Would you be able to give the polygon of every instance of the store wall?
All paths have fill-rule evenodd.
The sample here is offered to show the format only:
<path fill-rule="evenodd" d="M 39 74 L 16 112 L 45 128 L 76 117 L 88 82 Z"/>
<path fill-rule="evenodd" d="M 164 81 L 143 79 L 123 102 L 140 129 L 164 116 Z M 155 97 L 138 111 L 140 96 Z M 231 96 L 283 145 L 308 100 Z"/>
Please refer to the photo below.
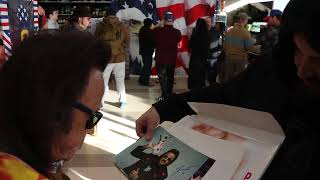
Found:
<path fill-rule="evenodd" d="M 290 0 L 274 0 L 273 5 L 273 9 L 278 9 L 282 11 L 283 11 Z"/>

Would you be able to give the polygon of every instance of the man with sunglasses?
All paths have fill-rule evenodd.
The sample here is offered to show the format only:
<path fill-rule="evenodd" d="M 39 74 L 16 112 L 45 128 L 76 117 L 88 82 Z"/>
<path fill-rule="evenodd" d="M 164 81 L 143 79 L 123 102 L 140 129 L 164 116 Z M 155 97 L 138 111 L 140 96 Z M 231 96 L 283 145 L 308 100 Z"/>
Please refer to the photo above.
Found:
<path fill-rule="evenodd" d="M 87 129 L 91 129 L 100 121 L 103 116 L 103 114 L 102 113 L 98 111 L 94 111 L 92 110 L 88 107 L 80 102 L 75 102 L 73 105 L 73 107 L 89 115 L 89 117 L 86 123 L 86 124 L 85 128 Z"/>

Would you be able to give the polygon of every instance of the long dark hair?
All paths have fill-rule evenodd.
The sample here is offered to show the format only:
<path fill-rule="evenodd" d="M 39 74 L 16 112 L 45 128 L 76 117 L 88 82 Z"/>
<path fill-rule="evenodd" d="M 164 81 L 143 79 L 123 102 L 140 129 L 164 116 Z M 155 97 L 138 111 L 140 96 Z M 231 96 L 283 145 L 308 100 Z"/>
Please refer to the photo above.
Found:
<path fill-rule="evenodd" d="M 174 162 L 178 157 L 180 153 L 177 149 L 172 149 L 168 151 L 160 156 L 159 157 L 159 161 L 165 154 L 172 153 L 175 155 L 175 159 L 165 166 L 168 166 Z"/>
<path fill-rule="evenodd" d="M 294 58 L 295 44 L 293 40 L 294 34 L 299 33 L 303 33 L 312 48 L 313 48 L 320 53 L 320 30 L 319 26 L 316 26 L 316 20 L 320 18 L 320 13 L 319 8 L 320 4 L 318 0 L 311 0 L 306 3 L 304 0 L 291 0 L 286 7 L 282 16 L 281 22 L 281 26 L 279 36 L 279 42 L 277 50 L 276 49 L 277 62 L 279 66 L 278 72 L 280 72 L 281 76 L 286 82 L 293 83 L 297 81 L 298 77 L 296 74 L 297 70 L 294 64 Z"/>
<path fill-rule="evenodd" d="M 208 30 L 206 22 L 203 18 L 199 18 L 196 23 L 196 27 L 193 30 L 190 40 L 190 47 L 193 52 L 198 49 L 206 49 L 209 44 Z M 206 48 L 202 48 L 200 47 L 205 46 Z"/>
<path fill-rule="evenodd" d="M 82 94 L 88 82 L 89 74 L 93 69 L 104 70 L 110 58 L 110 48 L 106 47 L 103 42 L 96 39 L 88 33 L 68 33 L 64 32 L 48 33 L 43 32 L 25 39 L 15 50 L 12 56 L 5 65 L 0 73 L 0 143 L 7 143 L 8 148 L 6 150 L 0 149 L 0 150 L 14 155 L 21 159 L 41 173 L 46 174 L 50 162 L 53 140 L 57 135 L 69 132 L 72 124 L 71 119 L 72 105 Z"/>

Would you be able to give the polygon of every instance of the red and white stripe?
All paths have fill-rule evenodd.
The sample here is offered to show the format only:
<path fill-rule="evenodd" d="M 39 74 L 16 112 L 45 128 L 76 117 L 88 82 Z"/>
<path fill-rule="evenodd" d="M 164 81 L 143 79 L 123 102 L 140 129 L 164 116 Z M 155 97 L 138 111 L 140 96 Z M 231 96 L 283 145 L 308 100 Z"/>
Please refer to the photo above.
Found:
<path fill-rule="evenodd" d="M 0 15 L 1 17 L 0 22 L 0 26 L 2 31 L 5 30 L 9 30 L 9 19 L 7 18 L 1 18 L 3 17 L 7 17 L 8 15 L 8 11 L 7 4 L 4 0 L 4 2 L 1 2 L 0 7 Z"/>
<path fill-rule="evenodd" d="M 37 30 L 39 29 L 39 20 L 38 16 L 39 18 L 38 11 L 38 2 L 37 0 L 33 0 L 33 10 L 34 24 L 34 29 Z"/>
<path fill-rule="evenodd" d="M 183 75 L 187 74 L 189 65 L 190 57 L 188 50 L 188 39 L 190 30 L 193 28 L 197 19 L 203 17 L 208 16 L 213 14 L 215 8 L 216 0 L 156 0 L 157 9 L 160 19 L 162 19 L 164 12 L 169 10 L 173 13 L 175 18 L 174 25 L 175 28 L 181 31 L 182 39 L 178 47 L 179 51 L 177 59 L 177 67 L 181 71 L 181 67 L 183 67 L 185 74 Z"/>

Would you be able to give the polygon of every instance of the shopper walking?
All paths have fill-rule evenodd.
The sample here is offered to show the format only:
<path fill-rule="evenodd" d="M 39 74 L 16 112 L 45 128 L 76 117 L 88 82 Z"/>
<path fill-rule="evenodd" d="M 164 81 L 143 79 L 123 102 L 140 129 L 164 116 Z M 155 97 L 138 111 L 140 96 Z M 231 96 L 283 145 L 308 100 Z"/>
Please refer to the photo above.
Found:
<path fill-rule="evenodd" d="M 143 66 L 140 77 L 139 78 L 139 84 L 143 86 L 154 86 L 154 84 L 150 83 L 150 77 L 152 64 L 153 58 L 152 56 L 154 52 L 154 43 L 153 36 L 151 28 L 152 22 L 152 20 L 148 18 L 146 18 L 143 23 L 144 23 L 144 26 L 140 29 L 139 34 L 139 52 L 142 57 L 143 62 Z"/>
<path fill-rule="evenodd" d="M 104 72 L 105 91 L 103 101 L 106 100 L 109 88 L 109 80 L 112 71 L 115 78 L 117 91 L 119 95 L 120 108 L 125 108 L 127 104 L 126 92 L 125 87 L 125 59 L 129 58 L 129 54 L 126 48 L 129 48 L 130 38 L 129 32 L 125 25 L 111 12 L 104 17 L 102 22 L 98 24 L 95 33 L 95 35 L 101 39 L 107 44 L 110 45 L 112 52 L 111 62 L 107 66 Z"/>
<path fill-rule="evenodd" d="M 174 73 L 176 60 L 178 51 L 177 46 L 181 38 L 181 34 L 179 30 L 175 29 L 173 26 L 174 17 L 171 11 L 167 11 L 164 15 L 164 27 L 158 27 L 153 30 L 154 34 L 156 54 L 155 54 L 157 73 L 158 71 L 158 76 L 162 92 L 161 96 L 156 100 L 160 100 L 166 97 L 172 93 L 173 86 L 174 80 Z"/>

